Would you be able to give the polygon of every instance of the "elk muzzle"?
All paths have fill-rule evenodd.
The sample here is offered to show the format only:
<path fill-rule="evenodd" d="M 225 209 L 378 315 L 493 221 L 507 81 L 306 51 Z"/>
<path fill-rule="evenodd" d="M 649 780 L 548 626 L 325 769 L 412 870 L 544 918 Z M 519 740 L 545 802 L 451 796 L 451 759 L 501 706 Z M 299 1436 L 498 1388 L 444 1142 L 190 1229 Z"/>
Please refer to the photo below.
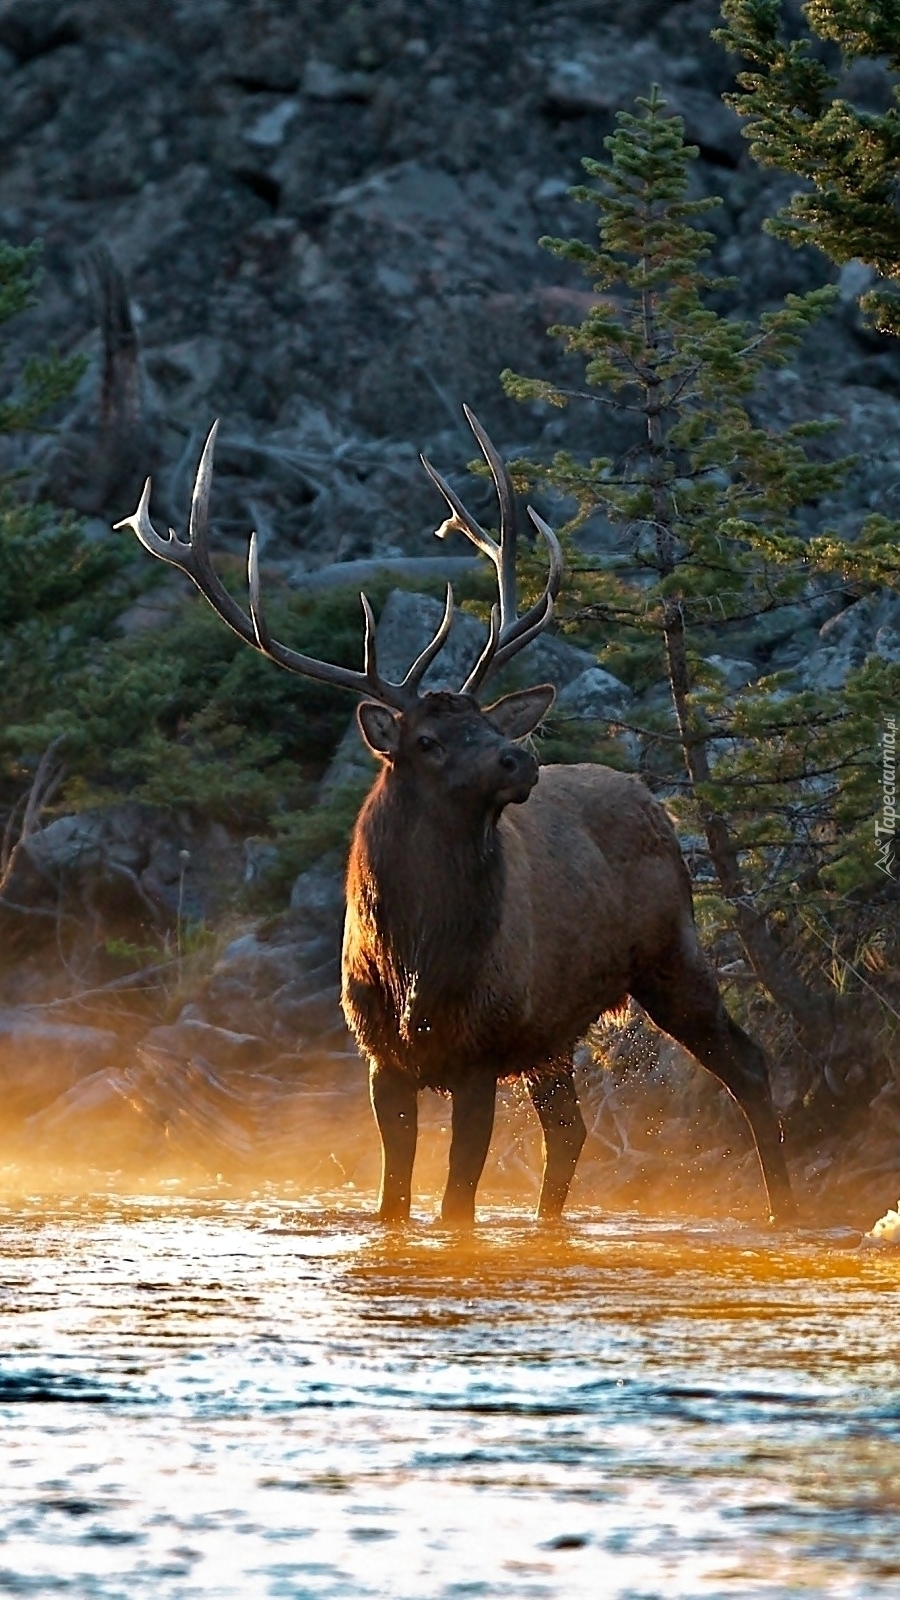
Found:
<path fill-rule="evenodd" d="M 498 784 L 496 799 L 498 806 L 521 803 L 527 800 L 538 780 L 539 772 L 538 763 L 534 755 L 514 744 L 508 743 L 502 746 L 497 754 L 497 770 Z"/>

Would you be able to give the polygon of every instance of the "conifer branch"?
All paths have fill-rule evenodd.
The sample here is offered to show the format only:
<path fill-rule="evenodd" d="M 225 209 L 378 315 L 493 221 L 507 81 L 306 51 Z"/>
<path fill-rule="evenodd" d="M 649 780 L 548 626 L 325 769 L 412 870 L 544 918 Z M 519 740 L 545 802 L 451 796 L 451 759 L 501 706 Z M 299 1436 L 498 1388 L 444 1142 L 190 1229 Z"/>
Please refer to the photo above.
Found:
<path fill-rule="evenodd" d="M 655 683 L 667 672 L 674 729 L 639 715 L 613 724 L 655 751 L 653 773 L 673 792 L 681 794 L 703 831 L 718 890 L 757 981 L 790 1012 L 810 1047 L 820 1047 L 832 1030 L 831 998 L 805 972 L 796 918 L 772 919 L 773 898 L 799 860 L 824 875 L 819 893 L 872 874 L 857 820 L 865 801 L 874 808 L 876 707 L 867 678 L 851 679 L 841 702 L 776 676 L 735 691 L 702 660 L 712 632 L 752 625 L 780 613 L 800 614 L 845 593 L 848 572 L 875 583 L 895 564 L 900 531 L 870 519 L 858 544 L 833 534 L 810 542 L 797 528 L 796 508 L 841 486 L 849 461 L 813 462 L 807 449 L 828 425 L 808 420 L 790 422 L 780 431 L 760 424 L 751 409 L 758 380 L 766 368 L 782 366 L 834 298 L 831 288 L 793 296 L 752 325 L 711 310 L 706 297 L 716 282 L 704 269 L 711 241 L 699 224 L 704 206 L 687 200 L 687 173 L 694 154 L 655 92 L 634 114 L 620 114 L 604 162 L 585 161 L 591 181 L 574 195 L 597 212 L 599 248 L 576 241 L 553 241 L 554 252 L 581 263 L 598 292 L 614 293 L 578 327 L 559 330 L 567 348 L 586 359 L 589 384 L 603 389 L 607 406 L 644 415 L 644 439 L 618 459 L 581 462 L 563 453 L 533 475 L 577 502 L 571 528 L 601 509 L 631 548 L 593 567 L 575 565 L 578 599 L 569 622 L 590 625 L 630 660 L 630 681 Z M 778 59 L 776 0 L 727 0 L 726 13 L 755 18 L 772 62 Z M 829 98 L 824 76 L 795 51 L 786 64 L 817 111 Z"/>

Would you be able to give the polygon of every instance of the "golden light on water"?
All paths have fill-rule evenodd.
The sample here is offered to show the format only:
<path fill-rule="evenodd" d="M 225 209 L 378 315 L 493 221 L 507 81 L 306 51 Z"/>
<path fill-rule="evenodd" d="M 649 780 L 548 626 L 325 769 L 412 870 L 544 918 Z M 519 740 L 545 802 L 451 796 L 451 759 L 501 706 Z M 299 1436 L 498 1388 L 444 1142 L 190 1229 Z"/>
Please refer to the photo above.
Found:
<path fill-rule="evenodd" d="M 254 1200 L 168 1196 L 21 1201 L 0 1209 L 2 1252 L 0 1449 L 13 1474 L 0 1494 L 0 1573 L 93 1593 L 267 1595 L 458 1595 L 461 1583 L 491 1596 L 596 1595 L 599 1570 L 606 1595 L 741 1596 L 760 1584 L 792 1592 L 888 1594 L 900 1529 L 899 1359 L 889 1329 L 900 1283 L 900 1253 L 861 1251 L 844 1235 L 779 1240 L 747 1226 L 652 1224 L 633 1216 L 605 1222 L 581 1210 L 559 1229 L 537 1229 L 519 1208 L 491 1205 L 475 1235 L 454 1235 L 424 1223 L 386 1233 L 343 1194 L 303 1202 L 270 1192 Z"/>
<path fill-rule="evenodd" d="M 582 1086 L 590 1137 L 563 1224 L 539 1227 L 531 1218 L 540 1178 L 540 1131 L 521 1086 L 504 1085 L 474 1233 L 450 1232 L 435 1223 L 448 1160 L 449 1102 L 424 1095 L 411 1227 L 383 1230 L 374 1219 L 380 1157 L 362 1071 L 331 1082 L 324 1074 L 239 1103 L 211 1082 L 192 1080 L 193 1116 L 171 1117 L 162 1079 L 149 1094 L 105 1092 L 103 1081 L 10 1144 L 0 1180 L 0 1589 L 173 1600 L 188 1596 L 457 1599 L 460 1594 L 536 1599 L 606 1595 L 720 1600 L 762 1591 L 874 1597 L 896 1592 L 900 1536 L 900 1362 L 891 1333 L 900 1282 L 900 1250 L 870 1247 L 823 1210 L 808 1229 L 780 1235 L 763 1226 L 758 1173 L 737 1113 L 701 1080 L 653 1107 L 624 1076 Z M 864 1191 L 854 1201 L 865 1228 L 877 1214 Z"/>

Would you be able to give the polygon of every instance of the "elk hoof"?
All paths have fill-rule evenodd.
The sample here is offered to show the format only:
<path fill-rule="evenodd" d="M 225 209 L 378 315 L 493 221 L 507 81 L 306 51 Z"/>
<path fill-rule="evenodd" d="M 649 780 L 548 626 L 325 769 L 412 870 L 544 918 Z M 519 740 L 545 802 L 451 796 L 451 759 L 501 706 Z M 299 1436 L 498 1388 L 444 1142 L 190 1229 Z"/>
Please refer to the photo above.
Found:
<path fill-rule="evenodd" d="M 436 1219 L 436 1226 L 454 1230 L 469 1230 L 475 1226 L 475 1213 L 474 1206 L 442 1205 L 439 1219 Z"/>

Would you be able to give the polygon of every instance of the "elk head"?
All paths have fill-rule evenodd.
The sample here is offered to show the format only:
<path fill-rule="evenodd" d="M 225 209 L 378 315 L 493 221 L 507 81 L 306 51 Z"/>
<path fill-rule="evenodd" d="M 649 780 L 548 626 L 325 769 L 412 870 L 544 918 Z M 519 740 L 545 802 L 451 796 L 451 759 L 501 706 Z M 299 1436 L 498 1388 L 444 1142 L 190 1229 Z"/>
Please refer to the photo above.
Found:
<path fill-rule="evenodd" d="M 527 736 L 540 722 L 555 697 L 552 686 L 546 685 L 512 694 L 482 710 L 471 695 L 427 692 L 412 709 L 401 714 L 367 701 L 361 704 L 356 715 L 367 747 L 433 808 L 443 803 L 464 815 L 484 812 L 497 816 L 507 804 L 525 802 L 538 779 L 538 765 L 534 756 L 514 742 Z"/>
<path fill-rule="evenodd" d="M 158 534 L 148 516 L 151 481 L 148 477 L 135 514 L 115 524 L 116 529 L 130 527 L 149 553 L 185 571 L 228 627 L 250 646 L 289 671 L 347 689 L 365 698 L 357 711 L 361 734 L 372 752 L 389 767 L 408 776 L 423 791 L 444 794 L 498 813 L 505 804 L 525 801 L 537 779 L 537 762 L 516 744 L 535 728 L 552 704 L 556 691 L 548 684 L 508 695 L 482 711 L 474 697 L 486 680 L 543 631 L 551 619 L 562 576 L 562 554 L 555 534 L 530 506 L 527 514 L 549 548 L 549 575 L 540 599 L 522 615 L 518 615 L 515 568 L 517 528 L 515 495 L 508 470 L 471 410 L 463 409 L 490 470 L 501 506 L 499 542 L 478 525 L 449 485 L 423 455 L 422 463 L 453 513 L 436 531 L 440 538 L 459 530 L 496 566 L 499 599 L 493 607 L 485 646 L 458 693 L 421 691 L 423 677 L 447 640 L 454 614 L 453 589 L 448 585 L 444 614 L 436 633 L 399 682 L 390 681 L 378 671 L 373 612 L 365 595 L 361 595 L 365 627 L 362 672 L 323 662 L 287 647 L 271 636 L 261 604 L 256 533 L 251 534 L 248 559 L 249 615 L 231 596 L 212 566 L 208 546 L 208 510 L 217 422 L 206 440 L 194 484 L 187 540 Z"/>

